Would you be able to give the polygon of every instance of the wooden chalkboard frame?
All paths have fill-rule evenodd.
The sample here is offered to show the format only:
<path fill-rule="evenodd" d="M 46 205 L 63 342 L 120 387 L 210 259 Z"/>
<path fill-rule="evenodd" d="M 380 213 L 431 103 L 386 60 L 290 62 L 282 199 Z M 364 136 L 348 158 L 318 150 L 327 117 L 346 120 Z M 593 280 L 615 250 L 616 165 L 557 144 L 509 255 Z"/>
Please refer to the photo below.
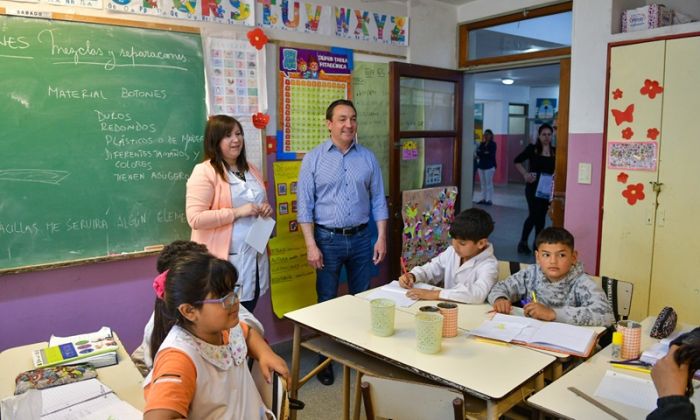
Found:
<path fill-rule="evenodd" d="M 161 245 L 156 245 L 147 248 L 146 250 L 126 253 L 47 263 L 7 268 L 0 269 L 0 275 L 4 275 L 15 274 L 38 271 L 46 271 L 61 268 L 91 264 L 103 262 L 121 261 L 154 256 L 159 254 L 163 246 Z M 165 24 L 153 22 L 145 22 L 133 20 L 71 14 L 52 12 L 48 20 L 66 21 L 71 22 L 100 24 L 114 26 L 127 27 L 196 34 L 201 34 L 200 28 L 191 26 Z M 7 13 L 7 8 L 0 6 L 0 15 L 15 16 Z M 48 19 L 43 16 L 36 19 Z"/>

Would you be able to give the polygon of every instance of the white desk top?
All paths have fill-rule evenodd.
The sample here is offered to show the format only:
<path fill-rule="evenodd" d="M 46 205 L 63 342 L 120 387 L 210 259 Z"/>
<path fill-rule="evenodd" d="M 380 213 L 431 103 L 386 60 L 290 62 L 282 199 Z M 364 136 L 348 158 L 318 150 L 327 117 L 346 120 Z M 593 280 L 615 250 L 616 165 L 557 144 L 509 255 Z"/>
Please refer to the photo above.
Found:
<path fill-rule="evenodd" d="M 618 370 L 611 367 L 609 363 L 611 359 L 611 347 L 610 345 L 580 365 L 528 399 L 528 403 L 543 410 L 566 418 L 585 419 L 603 419 L 614 418 L 569 390 L 571 386 L 575 387 L 604 404 L 621 415 L 630 419 L 644 419 L 649 412 L 643 409 L 599 397 L 594 395 L 599 384 L 608 369 L 614 370 L 629 375 L 641 378 L 650 378 L 650 374 L 626 370 Z M 644 349 L 659 341 L 648 336 L 655 317 L 651 317 L 642 322 L 642 341 L 641 348 Z M 692 400 L 696 407 L 700 407 L 700 393 L 696 392 L 692 398 Z"/>
<path fill-rule="evenodd" d="M 97 378 L 112 389 L 118 397 L 142 411 L 145 405 L 143 390 L 143 378 L 115 334 L 115 337 L 119 343 L 118 355 L 119 364 L 97 369 Z M 15 388 L 14 380 L 19 373 L 34 369 L 32 358 L 32 350 L 48 347 L 48 342 L 42 342 L 8 349 L 0 353 L 0 399 L 13 395 Z"/>
<path fill-rule="evenodd" d="M 443 338 L 441 352 L 433 355 L 419 353 L 416 348 L 414 315 L 408 312 L 397 310 L 395 314 L 395 334 L 390 337 L 378 337 L 371 334 L 370 307 L 367 300 L 349 294 L 335 299 L 288 313 L 284 316 L 297 323 L 323 333 L 362 350 L 370 352 L 394 364 L 442 382 L 446 382 L 459 389 L 482 398 L 491 399 L 500 399 L 555 361 L 555 357 L 517 346 L 489 344 L 465 337 L 463 333 L 453 338 Z"/>

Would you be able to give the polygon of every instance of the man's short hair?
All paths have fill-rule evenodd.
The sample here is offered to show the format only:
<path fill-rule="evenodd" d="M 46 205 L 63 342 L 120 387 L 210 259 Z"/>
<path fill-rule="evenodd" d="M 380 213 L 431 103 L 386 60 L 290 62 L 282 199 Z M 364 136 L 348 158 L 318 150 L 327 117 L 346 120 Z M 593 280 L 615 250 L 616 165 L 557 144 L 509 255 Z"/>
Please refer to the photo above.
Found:
<path fill-rule="evenodd" d="M 353 103 L 351 100 L 343 99 L 339 99 L 334 101 L 328 106 L 328 107 L 326 111 L 326 120 L 331 121 L 332 121 L 333 113 L 335 107 L 342 105 L 348 106 L 352 108 L 356 115 L 358 113 L 357 112 Z"/>
<path fill-rule="evenodd" d="M 558 227 L 547 227 L 540 232 L 537 236 L 535 242 L 535 246 L 537 250 L 541 244 L 562 244 L 568 247 L 572 250 L 574 250 L 574 238 L 572 234 L 564 228 Z"/>
<path fill-rule="evenodd" d="M 488 237 L 494 231 L 494 223 L 489 213 L 482 209 L 476 208 L 470 208 L 458 214 L 451 225 L 449 233 L 452 238 L 460 240 L 469 240 L 475 242 Z"/>

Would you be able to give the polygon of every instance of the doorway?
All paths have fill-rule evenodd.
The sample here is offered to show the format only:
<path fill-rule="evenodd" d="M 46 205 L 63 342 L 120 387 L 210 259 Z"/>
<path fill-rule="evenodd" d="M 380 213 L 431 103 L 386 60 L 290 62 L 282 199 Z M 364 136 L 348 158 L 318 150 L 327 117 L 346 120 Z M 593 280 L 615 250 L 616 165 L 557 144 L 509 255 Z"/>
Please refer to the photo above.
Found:
<path fill-rule="evenodd" d="M 534 263 L 534 254 L 518 254 L 517 247 L 528 211 L 524 193 L 525 181 L 515 167 L 514 160 L 529 144 L 535 142 L 539 126 L 546 123 L 556 128 L 559 114 L 568 103 L 562 104 L 561 80 L 562 67 L 560 63 L 475 73 L 469 76 L 473 79 L 475 108 L 474 127 L 474 148 L 482 141 L 484 130 L 491 129 L 496 147 L 496 170 L 493 177 L 494 194 L 491 205 L 479 204 L 483 198 L 479 176 L 475 171 L 474 191 L 472 197 L 473 205 L 484 209 L 490 213 L 495 222 L 495 229 L 490 239 L 493 244 L 496 257 L 500 260 Z M 566 176 L 566 147 L 562 151 L 564 159 L 562 164 L 557 160 L 557 174 L 561 171 Z M 559 146 L 565 145 L 566 141 L 560 135 L 555 141 L 557 159 L 560 154 Z M 564 197 L 565 177 L 560 188 L 555 188 L 558 196 Z M 528 244 L 534 243 L 534 230 L 528 238 Z M 547 217 L 547 226 L 553 225 L 553 218 Z"/>

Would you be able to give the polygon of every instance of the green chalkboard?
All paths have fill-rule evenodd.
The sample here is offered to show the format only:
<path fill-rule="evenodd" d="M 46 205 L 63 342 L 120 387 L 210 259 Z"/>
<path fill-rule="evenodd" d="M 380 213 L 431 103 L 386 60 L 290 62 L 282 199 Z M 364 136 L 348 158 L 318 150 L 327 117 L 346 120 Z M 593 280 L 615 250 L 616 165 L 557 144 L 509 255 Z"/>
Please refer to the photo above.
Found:
<path fill-rule="evenodd" d="M 202 47 L 200 35 L 136 28 L 0 16 L 0 270 L 131 253 L 151 246 L 190 236 L 184 213 L 185 182 L 194 164 L 201 160 L 203 126 L 206 116 Z"/>

